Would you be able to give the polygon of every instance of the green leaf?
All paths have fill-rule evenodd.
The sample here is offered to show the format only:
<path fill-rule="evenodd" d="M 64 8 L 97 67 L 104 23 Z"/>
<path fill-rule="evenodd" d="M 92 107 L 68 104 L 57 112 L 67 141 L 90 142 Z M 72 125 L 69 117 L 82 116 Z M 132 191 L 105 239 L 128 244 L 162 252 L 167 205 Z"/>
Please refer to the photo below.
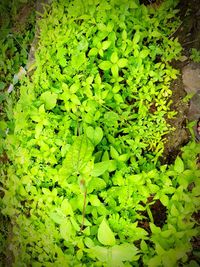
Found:
<path fill-rule="evenodd" d="M 66 220 L 61 223 L 60 226 L 60 234 L 63 239 L 67 241 L 69 241 L 71 236 L 73 235 L 73 231 L 71 223 L 67 218 Z"/>
<path fill-rule="evenodd" d="M 138 255 L 137 257 L 138 250 L 134 245 L 126 243 L 120 245 L 118 245 L 108 248 L 102 247 L 100 246 L 90 247 L 89 251 L 89 255 L 93 258 L 97 258 L 100 262 L 103 262 L 107 264 L 106 266 L 114 267 L 119 266 L 124 266 L 123 263 L 125 261 L 129 261 L 129 262 L 138 260 L 140 256 Z"/>
<path fill-rule="evenodd" d="M 103 42 L 102 43 L 102 49 L 104 50 L 108 49 L 111 44 L 111 41 L 105 41 Z"/>
<path fill-rule="evenodd" d="M 167 207 L 169 202 L 169 199 L 167 195 L 161 195 L 160 200 L 163 205 Z"/>
<path fill-rule="evenodd" d="M 101 175 L 107 171 L 109 169 L 110 165 L 110 161 L 105 161 L 97 163 L 94 164 L 94 168 L 91 173 L 92 176 L 97 177 Z"/>
<path fill-rule="evenodd" d="M 96 258 L 101 262 L 106 262 L 107 260 L 108 249 L 104 247 L 98 246 L 96 246 L 89 249 L 89 251 L 90 256 L 94 257 L 92 258 Z"/>
<path fill-rule="evenodd" d="M 104 61 L 99 64 L 99 68 L 103 70 L 109 70 L 110 69 L 112 65 L 110 61 Z"/>
<path fill-rule="evenodd" d="M 127 66 L 128 62 L 128 60 L 124 58 L 120 58 L 122 59 L 119 59 L 117 63 L 120 68 L 123 68 Z"/>
<path fill-rule="evenodd" d="M 95 177 L 94 177 L 89 181 L 88 185 L 87 192 L 90 193 L 94 191 L 95 190 L 99 191 L 105 188 L 106 188 L 106 183 L 103 179 Z"/>
<path fill-rule="evenodd" d="M 95 195 L 90 194 L 89 196 L 89 200 L 92 206 L 96 206 L 97 207 L 101 205 L 101 203 L 97 196 Z"/>
<path fill-rule="evenodd" d="M 119 118 L 118 114 L 112 111 L 109 111 L 105 113 L 104 118 L 104 123 L 108 125 L 109 126 L 116 125 L 117 122 Z"/>
<path fill-rule="evenodd" d="M 56 105 L 58 95 L 55 93 L 48 91 L 44 92 L 40 97 L 41 101 L 45 104 L 45 108 L 48 110 L 49 110 L 53 109 Z"/>
<path fill-rule="evenodd" d="M 103 244 L 104 245 L 112 246 L 115 245 L 116 242 L 114 234 L 110 228 L 106 220 L 107 219 L 103 219 L 103 220 L 100 225 L 98 229 L 98 234 L 97 234 L 99 242 Z"/>
<path fill-rule="evenodd" d="M 95 129 L 92 127 L 90 126 L 86 128 L 86 134 L 87 136 L 95 146 L 100 143 L 103 137 L 103 132 L 101 128 L 100 127 L 96 127 Z"/>
<path fill-rule="evenodd" d="M 49 216 L 54 222 L 58 224 L 62 224 L 66 219 L 63 215 L 56 212 L 50 212 Z"/>
<path fill-rule="evenodd" d="M 178 156 L 175 161 L 174 170 L 179 173 L 182 173 L 184 170 L 184 164 L 181 158 Z"/>
<path fill-rule="evenodd" d="M 80 172 L 87 164 L 92 158 L 92 153 L 94 148 L 91 142 L 86 136 L 82 135 L 82 136 L 77 137 L 67 153 L 66 157 L 63 162 L 63 166 L 60 171 L 64 174 L 63 175 L 69 176 L 74 173 L 80 173 Z"/>
<path fill-rule="evenodd" d="M 74 215 L 73 210 L 68 200 L 66 199 L 64 199 L 61 205 L 61 210 L 63 213 L 63 214 L 67 216 L 68 215 L 74 216 L 72 215 Z"/>
<path fill-rule="evenodd" d="M 77 70 L 82 67 L 82 66 L 87 60 L 85 54 L 85 52 L 76 52 L 76 53 L 72 55 L 71 60 L 71 64 L 74 69 Z"/>
<path fill-rule="evenodd" d="M 117 63 L 118 59 L 118 55 L 117 52 L 113 52 L 111 56 L 111 61 L 113 64 Z"/>
<path fill-rule="evenodd" d="M 88 54 L 89 57 L 94 56 L 96 56 L 98 53 L 98 49 L 94 47 L 91 49 L 90 50 Z"/>
<path fill-rule="evenodd" d="M 150 228 L 153 234 L 160 234 L 161 230 L 160 227 L 158 227 L 154 224 L 151 222 L 149 223 L 150 227 Z"/>
<path fill-rule="evenodd" d="M 139 58 L 143 58 L 142 59 L 147 57 L 149 53 L 149 50 L 145 49 L 141 51 L 139 55 L 141 57 Z"/>
<path fill-rule="evenodd" d="M 113 64 L 115 65 L 112 65 L 111 70 L 113 77 L 117 78 L 118 77 L 118 73 L 119 69 L 117 64 Z"/>
<path fill-rule="evenodd" d="M 119 154 L 116 149 L 112 146 L 110 148 L 110 154 L 113 159 L 118 159 L 119 155 Z"/>
<path fill-rule="evenodd" d="M 101 128 L 100 127 L 96 127 L 94 131 L 94 144 L 96 145 L 100 143 L 103 137 L 103 132 Z"/>
<path fill-rule="evenodd" d="M 115 246 L 111 248 L 112 252 L 112 265 L 114 266 L 118 266 L 119 263 L 125 261 L 132 261 L 138 259 L 139 257 L 139 255 L 136 259 L 135 256 L 138 252 L 138 249 L 132 244 L 125 243 L 120 245 L 115 245 Z"/>
<path fill-rule="evenodd" d="M 134 45 L 138 43 L 140 39 L 140 32 L 136 32 L 133 38 L 133 43 Z"/>

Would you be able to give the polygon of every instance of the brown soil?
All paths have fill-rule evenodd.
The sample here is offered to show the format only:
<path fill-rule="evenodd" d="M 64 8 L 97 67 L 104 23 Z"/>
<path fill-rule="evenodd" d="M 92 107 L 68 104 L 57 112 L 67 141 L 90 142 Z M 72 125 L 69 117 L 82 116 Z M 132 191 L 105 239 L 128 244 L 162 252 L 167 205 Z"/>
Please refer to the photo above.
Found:
<path fill-rule="evenodd" d="M 186 95 L 182 79 L 182 70 L 190 61 L 189 57 L 191 53 L 192 48 L 200 49 L 200 0 L 193 0 L 189 1 L 185 0 L 181 0 L 179 5 L 180 13 L 181 20 L 182 22 L 180 26 L 176 31 L 173 36 L 175 39 L 177 36 L 183 48 L 183 52 L 182 53 L 185 58 L 184 62 L 178 61 L 173 61 L 172 64 L 174 67 L 180 70 L 180 75 L 177 80 L 172 83 L 171 88 L 173 93 L 172 98 L 173 103 L 170 107 L 177 112 L 177 117 L 168 121 L 176 130 L 166 136 L 167 141 L 165 146 L 164 157 L 162 161 L 166 163 L 172 163 L 176 157 L 180 152 L 180 148 L 186 144 L 189 140 L 190 134 L 186 126 L 188 119 L 189 103 L 182 101 Z"/>
<path fill-rule="evenodd" d="M 30 1 L 30 3 L 24 4 L 19 10 L 16 15 L 13 19 L 14 23 L 14 25 L 12 29 L 13 32 L 17 32 L 19 33 L 24 32 L 25 29 L 27 25 L 27 21 L 29 18 L 31 14 L 35 8 L 33 1 Z"/>
<path fill-rule="evenodd" d="M 172 163 L 180 152 L 181 147 L 186 144 L 189 140 L 190 136 L 189 132 L 186 128 L 186 125 L 189 119 L 188 117 L 189 105 L 192 103 L 184 103 L 183 99 L 186 95 L 182 79 L 182 74 L 176 81 L 172 83 L 171 87 L 173 92 L 172 99 L 173 103 L 171 108 L 177 111 L 177 115 L 175 119 L 168 121 L 173 126 L 171 127 L 175 127 L 175 131 L 171 133 L 166 136 L 167 140 L 164 155 L 163 162 L 168 163 Z M 182 23 L 173 36 L 178 38 L 183 48 L 183 54 L 186 60 L 182 62 L 181 61 L 171 62 L 174 67 L 179 69 L 181 74 L 183 69 L 190 61 L 189 57 L 190 57 L 192 47 L 200 51 L 200 0 L 181 0 L 179 6 L 181 19 Z M 200 250 L 200 236 L 192 238 L 191 242 L 193 249 L 189 254 L 189 258 L 188 262 L 194 259 L 200 266 L 200 257 L 196 255 Z M 199 226 L 200 221 L 200 211 L 196 211 L 193 215 L 193 217 Z"/>

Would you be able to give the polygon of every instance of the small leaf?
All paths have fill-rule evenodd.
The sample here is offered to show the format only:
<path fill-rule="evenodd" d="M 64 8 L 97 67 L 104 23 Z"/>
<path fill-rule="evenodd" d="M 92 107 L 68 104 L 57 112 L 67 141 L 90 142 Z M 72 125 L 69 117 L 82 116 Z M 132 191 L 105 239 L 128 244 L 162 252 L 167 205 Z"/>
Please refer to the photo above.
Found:
<path fill-rule="evenodd" d="M 165 206 L 168 206 L 169 200 L 168 196 L 166 195 L 162 195 L 160 198 L 161 203 Z"/>
<path fill-rule="evenodd" d="M 57 212 L 51 212 L 49 215 L 49 216 L 54 222 L 58 224 L 62 224 L 66 219 L 62 214 L 58 214 Z"/>
<path fill-rule="evenodd" d="M 138 43 L 140 39 L 140 32 L 136 32 L 133 38 L 133 43 L 134 45 Z"/>
<path fill-rule="evenodd" d="M 113 77 L 117 78 L 118 76 L 118 69 L 119 71 L 118 66 L 119 65 L 115 64 L 113 66 L 112 64 L 111 70 Z"/>
<path fill-rule="evenodd" d="M 73 233 L 72 226 L 70 221 L 66 219 L 66 220 L 61 223 L 60 226 L 60 233 L 61 237 L 67 241 L 68 241 Z"/>
<path fill-rule="evenodd" d="M 101 175 L 106 171 L 109 169 L 110 165 L 110 161 L 105 161 L 101 162 L 94 164 L 94 168 L 91 173 L 92 176 L 97 177 Z"/>
<path fill-rule="evenodd" d="M 118 159 L 119 155 L 119 154 L 116 149 L 112 146 L 110 148 L 110 153 L 112 158 L 114 159 Z"/>
<path fill-rule="evenodd" d="M 111 44 L 111 41 L 105 41 L 103 42 L 102 43 L 102 49 L 104 50 L 108 49 Z"/>
<path fill-rule="evenodd" d="M 175 161 L 174 170 L 179 173 L 182 173 L 184 170 L 184 164 L 181 158 L 179 157 L 177 157 Z"/>
<path fill-rule="evenodd" d="M 103 137 L 103 132 L 101 128 L 100 127 L 96 127 L 94 131 L 94 144 L 96 145 L 100 143 Z"/>
<path fill-rule="evenodd" d="M 92 56 L 96 56 L 98 53 L 98 49 L 94 47 L 89 51 L 88 56 L 91 57 Z"/>
<path fill-rule="evenodd" d="M 141 57 L 139 58 L 143 58 L 142 59 L 147 57 L 149 53 L 149 50 L 145 49 L 141 51 L 139 55 Z"/>
<path fill-rule="evenodd" d="M 150 228 L 153 234 L 160 234 L 161 230 L 160 227 L 158 227 L 154 224 L 150 222 L 150 224 L 149 222 Z"/>
<path fill-rule="evenodd" d="M 47 110 L 51 110 L 52 109 L 56 106 L 57 98 L 58 97 L 57 94 L 49 91 L 47 91 L 43 93 L 40 97 L 41 101 L 44 103 Z"/>
<path fill-rule="evenodd" d="M 63 214 L 67 216 L 68 215 L 72 215 L 73 216 L 74 215 L 73 212 L 72 208 L 70 204 L 67 199 L 64 199 L 61 205 L 61 210 L 63 213 Z"/>
<path fill-rule="evenodd" d="M 86 134 L 87 136 L 95 146 L 100 143 L 103 137 L 103 132 L 101 128 L 100 127 L 96 127 L 95 129 L 92 127 L 90 126 L 86 128 Z"/>
<path fill-rule="evenodd" d="M 109 70 L 110 69 L 112 65 L 110 61 L 104 61 L 99 64 L 99 68 L 103 70 Z"/>
<path fill-rule="evenodd" d="M 103 220 L 100 225 L 98 230 L 98 234 L 97 234 L 99 242 L 103 244 L 104 245 L 112 246 L 115 245 L 116 242 L 114 234 L 110 228 L 106 220 L 107 219 L 103 219 Z"/>
<path fill-rule="evenodd" d="M 120 68 L 123 68 L 127 66 L 128 62 L 128 60 L 124 58 L 120 58 L 122 59 L 119 59 L 117 63 Z"/>
<path fill-rule="evenodd" d="M 111 62 L 115 64 L 115 62 L 116 64 L 118 60 L 118 56 L 117 52 L 113 52 L 111 56 Z"/>

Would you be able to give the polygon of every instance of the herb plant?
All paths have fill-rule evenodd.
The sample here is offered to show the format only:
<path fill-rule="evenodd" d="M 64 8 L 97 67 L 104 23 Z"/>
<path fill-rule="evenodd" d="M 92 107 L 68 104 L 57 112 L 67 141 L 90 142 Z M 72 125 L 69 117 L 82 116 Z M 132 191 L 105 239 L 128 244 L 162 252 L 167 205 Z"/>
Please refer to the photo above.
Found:
<path fill-rule="evenodd" d="M 14 266 L 107 266 L 174 266 L 187 262 L 187 254 L 192 248 L 189 242 L 192 237 L 198 234 L 199 229 L 195 225 L 192 215 L 199 205 L 198 193 L 200 172 L 196 161 L 200 146 L 191 141 L 183 150 L 182 156 L 177 158 L 174 164 L 169 166 L 160 164 L 159 159 L 164 149 L 164 137 L 171 129 L 166 120 L 176 115 L 170 109 L 170 82 L 177 77 L 178 71 L 170 67 L 170 61 L 180 56 L 181 47 L 177 39 L 170 38 L 170 34 L 174 32 L 180 23 L 176 16 L 175 1 L 166 0 L 156 10 L 150 6 L 141 5 L 138 0 L 130 1 L 105 0 L 69 1 L 58 0 L 52 3 L 40 22 L 40 39 L 36 57 L 36 68 L 32 77 L 25 77 L 20 87 L 20 97 L 13 110 L 14 128 L 9 131 L 4 143 L 4 148 L 10 160 L 2 169 L 2 179 L 4 196 L 2 201 L 3 213 L 10 217 L 13 225 L 12 234 L 12 249 L 15 259 Z M 160 219 L 156 219 L 153 210 L 154 204 L 163 209 Z"/>

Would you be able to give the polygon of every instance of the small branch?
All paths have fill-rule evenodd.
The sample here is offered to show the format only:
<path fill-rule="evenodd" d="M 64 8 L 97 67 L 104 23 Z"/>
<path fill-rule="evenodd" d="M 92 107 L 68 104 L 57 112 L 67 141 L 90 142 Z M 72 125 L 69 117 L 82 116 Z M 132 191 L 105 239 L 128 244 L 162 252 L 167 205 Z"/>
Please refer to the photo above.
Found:
<path fill-rule="evenodd" d="M 182 44 L 183 46 L 186 45 L 193 43 L 198 41 L 198 39 L 194 39 L 196 40 L 189 41 Z"/>

